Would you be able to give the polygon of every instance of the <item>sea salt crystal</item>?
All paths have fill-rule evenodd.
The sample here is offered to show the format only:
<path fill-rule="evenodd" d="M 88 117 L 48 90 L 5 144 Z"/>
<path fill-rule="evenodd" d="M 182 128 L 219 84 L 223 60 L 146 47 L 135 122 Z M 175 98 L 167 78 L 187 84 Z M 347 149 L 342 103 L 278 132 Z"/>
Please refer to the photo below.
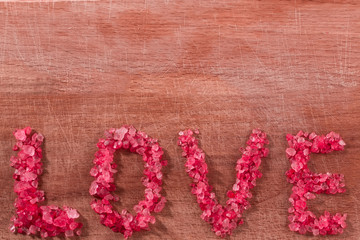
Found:
<path fill-rule="evenodd" d="M 31 156 L 34 156 L 35 152 L 35 148 L 32 146 L 28 145 L 24 145 L 23 148 L 24 153 Z"/>
<path fill-rule="evenodd" d="M 292 148 L 288 148 L 287 147 L 286 152 L 289 156 L 295 156 L 296 152 L 296 150 Z"/>
<path fill-rule="evenodd" d="M 68 217 L 72 219 L 75 219 L 79 217 L 80 216 L 76 209 L 70 208 L 69 207 L 66 211 Z"/>
<path fill-rule="evenodd" d="M 14 135 L 17 140 L 22 141 L 22 142 L 26 140 L 26 134 L 24 129 L 19 129 L 15 131 Z"/>

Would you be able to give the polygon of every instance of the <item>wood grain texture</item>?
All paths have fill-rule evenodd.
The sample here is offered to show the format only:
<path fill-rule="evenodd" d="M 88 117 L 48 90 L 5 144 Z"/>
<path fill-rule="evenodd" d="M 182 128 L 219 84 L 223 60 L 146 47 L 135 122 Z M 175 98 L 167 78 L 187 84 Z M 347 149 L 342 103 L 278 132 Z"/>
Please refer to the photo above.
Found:
<path fill-rule="evenodd" d="M 270 155 L 262 164 L 263 177 L 253 191 L 252 208 L 245 212 L 245 224 L 237 228 L 229 239 L 326 239 L 295 234 L 288 230 L 287 211 L 291 185 L 287 183 L 284 173 L 290 167 L 285 155 L 286 146 L 285 134 L 305 130 L 324 134 L 330 131 L 339 132 L 347 144 L 344 152 L 313 156 L 310 166 L 316 172 L 336 172 L 345 174 L 347 193 L 333 196 L 319 195 L 308 204 L 317 215 L 325 211 L 348 213 L 348 227 L 343 235 L 328 239 L 359 239 L 360 233 L 360 160 L 360 80 L 360 3 L 356 1 L 323 0 L 269 1 L 249 0 L 233 1 L 144 1 L 59 1 L 23 3 L 0 3 L 0 158 L 2 162 L 0 185 L 0 239 L 32 239 L 27 236 L 11 234 L 7 229 L 14 211 L 13 169 L 8 165 L 14 142 L 12 131 L 30 125 L 45 136 L 44 150 L 45 154 L 41 188 L 46 191 L 47 204 L 69 205 L 78 209 L 85 224 L 82 237 L 73 239 L 122 239 L 121 235 L 101 225 L 98 217 L 89 206 L 91 199 L 88 191 L 92 178 L 89 174 L 97 142 L 107 128 L 130 124 L 158 139 L 165 150 L 169 165 L 164 170 L 165 180 L 164 190 L 168 203 L 162 213 L 156 214 L 157 223 L 148 231 L 134 234 L 132 239 L 217 239 L 209 225 L 200 219 L 201 212 L 188 186 L 191 181 L 185 173 L 180 148 L 176 146 L 177 132 L 186 128 L 199 128 L 201 132 L 199 140 L 207 156 L 210 182 L 221 202 L 226 203 L 225 193 L 234 183 L 236 161 L 240 156 L 238 149 L 245 144 L 252 128 L 259 127 L 268 133 L 270 140 Z M 136 155 L 120 152 L 116 158 L 119 165 L 119 173 L 116 177 L 117 191 L 121 199 L 116 208 L 130 208 L 143 198 L 142 163 Z"/>

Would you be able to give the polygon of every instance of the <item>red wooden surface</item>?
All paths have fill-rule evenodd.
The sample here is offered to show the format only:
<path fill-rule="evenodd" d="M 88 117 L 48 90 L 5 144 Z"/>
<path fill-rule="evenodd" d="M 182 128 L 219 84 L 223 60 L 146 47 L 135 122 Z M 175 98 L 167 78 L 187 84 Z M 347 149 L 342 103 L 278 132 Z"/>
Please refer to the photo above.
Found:
<path fill-rule="evenodd" d="M 252 128 L 259 127 L 268 133 L 270 140 L 270 155 L 262 164 L 263 177 L 253 191 L 252 208 L 245 212 L 245 224 L 237 228 L 230 239 L 325 239 L 320 237 L 301 236 L 288 230 L 287 211 L 291 185 L 287 183 L 284 173 L 290 167 L 285 155 L 286 146 L 285 135 L 300 130 L 313 131 L 322 134 L 332 131 L 339 132 L 347 144 L 345 151 L 328 155 L 313 156 L 310 166 L 316 172 L 339 172 L 345 175 L 347 193 L 333 196 L 318 195 L 316 199 L 309 202 L 311 208 L 317 215 L 325 211 L 348 213 L 348 227 L 343 235 L 329 239 L 360 239 L 359 147 L 360 87 L 360 3 L 356 1 L 274 1 L 243 0 L 238 1 L 68 1 L 0 3 L 0 157 L 2 161 L 0 185 L 0 239 L 31 239 L 27 236 L 11 234 L 7 229 L 14 211 L 13 169 L 8 165 L 14 141 L 12 130 L 30 125 L 45 136 L 44 176 L 40 187 L 45 190 L 48 204 L 69 205 L 78 209 L 85 224 L 82 239 L 118 239 L 122 236 L 101 225 L 97 216 L 89 206 L 91 199 L 88 191 L 92 178 L 89 174 L 98 139 L 107 128 L 129 124 L 159 139 L 170 165 L 164 169 L 165 181 L 164 189 L 168 202 L 164 210 L 156 215 L 157 223 L 151 226 L 151 231 L 133 234 L 133 239 L 218 239 L 200 217 L 201 212 L 188 185 L 191 181 L 185 173 L 180 148 L 176 146 L 177 132 L 186 128 L 199 128 L 201 132 L 199 140 L 207 156 L 210 180 L 220 201 L 225 204 L 225 194 L 235 180 L 235 166 L 239 147 L 244 145 Z M 115 206 L 130 208 L 143 198 L 142 165 L 138 156 L 121 152 L 117 157 L 119 171 L 116 180 L 120 202 Z"/>

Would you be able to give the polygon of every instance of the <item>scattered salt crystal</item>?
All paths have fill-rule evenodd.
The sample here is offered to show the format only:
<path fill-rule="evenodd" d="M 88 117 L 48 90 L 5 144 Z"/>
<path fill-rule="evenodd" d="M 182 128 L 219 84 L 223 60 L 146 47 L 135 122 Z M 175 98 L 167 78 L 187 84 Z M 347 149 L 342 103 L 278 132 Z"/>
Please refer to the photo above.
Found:
<path fill-rule="evenodd" d="M 15 233 L 16 231 L 16 227 L 13 225 L 11 225 L 9 229 L 11 232 Z"/>

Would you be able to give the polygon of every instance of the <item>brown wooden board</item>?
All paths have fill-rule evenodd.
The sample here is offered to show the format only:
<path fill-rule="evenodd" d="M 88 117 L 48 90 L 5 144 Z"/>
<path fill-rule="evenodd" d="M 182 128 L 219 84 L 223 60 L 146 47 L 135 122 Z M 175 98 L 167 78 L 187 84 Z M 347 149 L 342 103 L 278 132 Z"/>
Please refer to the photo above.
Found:
<path fill-rule="evenodd" d="M 180 148 L 176 144 L 178 131 L 188 128 L 200 128 L 199 142 L 205 153 L 210 172 L 209 178 L 221 203 L 225 203 L 227 191 L 235 181 L 235 163 L 240 156 L 239 147 L 244 146 L 252 129 L 258 127 L 267 132 L 270 140 L 270 153 L 261 166 L 263 176 L 253 190 L 252 207 L 244 213 L 245 224 L 237 228 L 229 239 L 328 239 L 323 237 L 302 236 L 289 231 L 287 218 L 291 188 L 284 174 L 290 166 L 285 154 L 287 133 L 294 134 L 301 130 L 325 134 L 331 131 L 339 132 L 347 144 L 344 152 L 313 156 L 309 166 L 315 172 L 343 173 L 345 177 L 347 193 L 335 195 L 319 195 L 309 203 L 310 209 L 319 215 L 324 211 L 348 213 L 348 227 L 343 234 L 329 239 L 360 239 L 360 193 L 359 188 L 360 146 L 360 1 L 323 0 L 261 1 L 256 0 L 226 1 L 199 0 L 193 1 L 113 1 L 29 1 L 0 3 L 0 157 L 1 161 L 0 198 L 0 239 L 33 239 L 29 236 L 15 235 L 9 232 L 10 218 L 14 213 L 13 170 L 9 161 L 15 140 L 11 133 L 16 129 L 30 126 L 45 136 L 44 174 L 41 178 L 41 187 L 46 193 L 46 203 L 60 206 L 69 205 L 79 210 L 84 226 L 82 236 L 73 239 L 122 239 L 122 235 L 101 225 L 97 214 L 91 210 L 88 189 L 93 178 L 89 174 L 98 139 L 102 137 L 105 129 L 130 124 L 160 140 L 169 164 L 164 170 L 164 192 L 169 202 L 161 213 L 156 214 L 156 224 L 151 226 L 151 231 L 135 233 L 131 239 L 217 239 L 210 226 L 200 218 L 201 212 L 189 187 L 191 180 L 186 174 Z M 139 156 L 121 151 L 116 157 L 119 172 L 116 177 L 117 192 L 121 200 L 115 206 L 129 209 L 144 197 L 141 181 L 143 166 Z"/>

